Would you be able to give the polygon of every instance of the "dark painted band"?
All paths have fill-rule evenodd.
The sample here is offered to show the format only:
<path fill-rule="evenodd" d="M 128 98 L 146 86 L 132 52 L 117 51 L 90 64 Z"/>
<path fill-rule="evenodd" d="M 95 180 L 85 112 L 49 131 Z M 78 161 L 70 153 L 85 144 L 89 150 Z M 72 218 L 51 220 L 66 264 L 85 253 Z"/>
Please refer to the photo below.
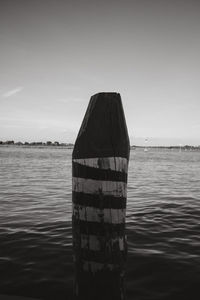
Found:
<path fill-rule="evenodd" d="M 74 204 L 76 204 L 84 206 L 99 208 L 101 209 L 106 208 L 121 209 L 125 209 L 126 207 L 126 198 L 122 197 L 117 197 L 108 195 L 96 194 L 88 194 L 80 192 L 77 192 L 73 191 L 72 194 L 72 200 Z"/>
<path fill-rule="evenodd" d="M 90 167 L 88 166 L 82 165 L 76 162 L 73 162 L 72 165 L 72 173 L 73 177 L 76 177 L 88 179 L 92 179 L 106 181 L 118 181 L 127 183 L 127 175 L 125 172 L 121 172 L 108 169 L 103 169 Z"/>
<path fill-rule="evenodd" d="M 122 237 L 124 236 L 125 228 L 125 223 L 116 224 L 108 223 L 103 223 L 83 221 L 78 219 L 74 216 L 72 216 L 72 224 L 75 231 L 75 232 L 79 232 L 79 234 L 95 235 L 100 236 L 109 236 L 109 239 L 118 237 Z"/>

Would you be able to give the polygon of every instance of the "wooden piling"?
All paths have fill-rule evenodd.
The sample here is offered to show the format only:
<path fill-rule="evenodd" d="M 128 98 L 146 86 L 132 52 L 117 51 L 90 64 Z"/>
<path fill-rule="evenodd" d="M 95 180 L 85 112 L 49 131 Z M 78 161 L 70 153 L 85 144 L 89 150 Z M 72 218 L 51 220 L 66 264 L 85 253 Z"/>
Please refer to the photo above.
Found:
<path fill-rule="evenodd" d="M 130 146 L 126 124 L 120 94 L 116 93 L 100 93 L 91 97 L 88 107 L 74 146 L 72 158 L 72 188 L 73 214 L 72 218 L 74 261 L 75 267 L 74 298 L 80 300 L 121 300 L 125 299 L 124 285 L 124 276 L 127 247 L 125 232 L 125 221 L 127 186 L 127 176 Z"/>

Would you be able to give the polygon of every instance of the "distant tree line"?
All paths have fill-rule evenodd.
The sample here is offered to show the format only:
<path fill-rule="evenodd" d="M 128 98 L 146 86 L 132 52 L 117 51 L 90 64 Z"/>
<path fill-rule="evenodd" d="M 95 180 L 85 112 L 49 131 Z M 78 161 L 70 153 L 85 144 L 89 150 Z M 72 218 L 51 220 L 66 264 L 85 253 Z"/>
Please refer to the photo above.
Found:
<path fill-rule="evenodd" d="M 53 141 L 41 142 L 19 142 L 21 141 L 16 142 L 13 140 L 9 140 L 7 141 L 0 141 L 0 145 L 8 145 L 27 146 L 64 146 L 69 148 L 73 148 L 74 144 L 70 143 L 61 143 L 57 141 L 51 142 Z M 187 145 L 181 146 L 180 145 L 176 146 L 139 146 L 133 145 L 132 144 L 131 149 L 141 148 L 156 149 L 169 149 L 186 150 L 190 150 L 188 151 L 196 150 L 200 150 L 200 145 L 198 146 Z"/>
<path fill-rule="evenodd" d="M 16 142 L 13 140 L 10 140 L 6 141 L 0 141 L 0 145 L 9 145 L 26 146 L 62 146 L 73 147 L 73 144 L 71 143 L 61 143 L 57 141 L 53 142 L 52 141 L 42 142 Z"/>

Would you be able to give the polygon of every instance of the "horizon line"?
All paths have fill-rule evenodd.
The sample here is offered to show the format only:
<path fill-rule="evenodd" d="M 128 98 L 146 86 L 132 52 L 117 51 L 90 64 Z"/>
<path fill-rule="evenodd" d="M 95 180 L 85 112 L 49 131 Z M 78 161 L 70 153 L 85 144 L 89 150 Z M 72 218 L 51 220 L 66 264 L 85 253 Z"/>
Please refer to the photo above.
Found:
<path fill-rule="evenodd" d="M 25 145 L 40 146 L 62 146 L 74 146 L 74 143 L 70 142 L 66 142 L 52 141 L 48 140 L 44 142 L 42 141 L 37 141 L 39 142 L 34 141 L 28 142 L 27 141 L 23 142 L 20 141 L 16 142 L 13 140 L 8 140 L 4 141 L 0 140 L 0 145 L 6 145 L 27 146 Z M 133 144 L 129 146 L 131 147 L 130 148 L 138 147 L 145 148 L 188 148 L 186 147 L 195 148 L 200 148 L 200 145 L 183 144 L 171 145 L 145 145 Z"/>

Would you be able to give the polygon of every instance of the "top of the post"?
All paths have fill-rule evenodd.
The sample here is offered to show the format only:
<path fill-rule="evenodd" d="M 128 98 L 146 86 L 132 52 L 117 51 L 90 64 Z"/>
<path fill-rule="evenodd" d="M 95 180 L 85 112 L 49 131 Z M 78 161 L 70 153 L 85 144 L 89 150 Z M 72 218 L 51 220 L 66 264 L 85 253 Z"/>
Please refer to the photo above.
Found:
<path fill-rule="evenodd" d="M 108 157 L 117 156 L 122 157 L 129 158 L 129 153 L 130 147 L 128 133 L 124 113 L 120 94 L 113 92 L 103 92 L 93 95 L 91 98 L 80 129 L 76 140 L 73 152 L 73 158 L 83 158 L 104 157 Z"/>

